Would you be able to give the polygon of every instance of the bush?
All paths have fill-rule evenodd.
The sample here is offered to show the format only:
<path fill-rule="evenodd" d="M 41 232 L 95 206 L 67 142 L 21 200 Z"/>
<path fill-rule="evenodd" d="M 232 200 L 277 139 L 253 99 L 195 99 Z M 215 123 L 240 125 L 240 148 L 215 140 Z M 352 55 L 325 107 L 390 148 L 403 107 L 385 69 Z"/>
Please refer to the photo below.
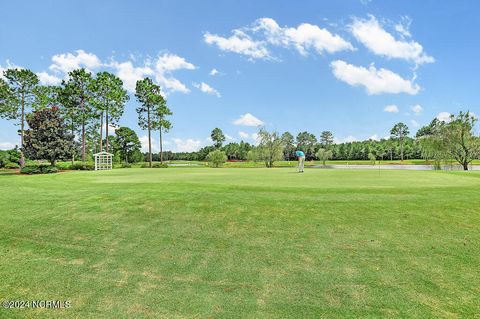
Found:
<path fill-rule="evenodd" d="M 20 156 L 17 148 L 10 150 L 0 150 L 0 168 L 4 167 L 8 168 L 5 166 L 8 164 L 18 164 Z"/>
<path fill-rule="evenodd" d="M 20 170 L 20 173 L 25 174 L 31 175 L 34 174 L 44 174 L 57 173 L 58 169 L 54 166 L 50 165 L 40 164 L 38 165 L 32 165 L 26 166 Z"/>
<path fill-rule="evenodd" d="M 10 169 L 18 169 L 20 168 L 19 164 L 10 162 L 8 164 L 7 162 L 4 166 L 5 168 Z"/>
<path fill-rule="evenodd" d="M 130 168 L 133 166 L 129 163 L 123 163 L 121 166 L 121 168 Z"/>
<path fill-rule="evenodd" d="M 221 166 L 227 161 L 227 157 L 224 151 L 216 150 L 209 153 L 206 158 L 209 163 L 209 164 L 211 167 L 215 167 L 217 168 Z"/>
<path fill-rule="evenodd" d="M 70 167 L 71 170 L 94 170 L 95 168 L 95 164 L 90 162 L 86 162 L 84 163 L 75 163 L 72 165 Z"/>
<path fill-rule="evenodd" d="M 152 168 L 167 168 L 168 166 L 167 164 L 163 163 L 164 164 L 157 162 L 152 162 Z M 150 167 L 148 162 L 143 164 L 142 164 L 141 168 L 148 168 Z"/>

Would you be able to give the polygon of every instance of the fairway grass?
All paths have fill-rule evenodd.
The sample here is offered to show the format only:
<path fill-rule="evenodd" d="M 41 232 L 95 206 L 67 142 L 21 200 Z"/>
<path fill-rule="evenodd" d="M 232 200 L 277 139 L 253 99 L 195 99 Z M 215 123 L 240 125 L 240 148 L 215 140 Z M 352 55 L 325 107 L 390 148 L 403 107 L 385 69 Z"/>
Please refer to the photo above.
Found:
<path fill-rule="evenodd" d="M 336 170 L 309 170 L 299 175 L 293 168 L 251 169 L 168 168 L 164 169 L 122 169 L 98 172 L 68 172 L 50 175 L 23 176 L 12 174 L 0 174 L 0 300 L 70 300 L 72 305 L 69 309 L 0 309 L 0 318 L 356 318 L 478 318 L 480 311 L 480 172 Z"/>

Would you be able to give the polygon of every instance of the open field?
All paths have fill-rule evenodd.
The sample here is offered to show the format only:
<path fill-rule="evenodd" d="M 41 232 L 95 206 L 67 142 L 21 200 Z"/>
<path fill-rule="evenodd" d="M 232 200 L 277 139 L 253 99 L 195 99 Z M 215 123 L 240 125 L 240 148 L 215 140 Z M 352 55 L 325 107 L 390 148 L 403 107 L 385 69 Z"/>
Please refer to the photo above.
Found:
<path fill-rule="evenodd" d="M 474 318 L 480 314 L 480 252 L 480 173 L 474 172 L 331 170 L 308 170 L 303 174 L 295 173 L 294 169 L 238 169 L 171 168 L 165 169 L 126 169 L 98 172 L 70 172 L 48 175 L 24 176 L 6 173 L 0 174 L 0 300 L 71 300 L 72 308 L 59 310 L 33 309 L 0 309 L 0 318 L 233 318 L 328 318 L 389 317 L 418 318 Z"/>

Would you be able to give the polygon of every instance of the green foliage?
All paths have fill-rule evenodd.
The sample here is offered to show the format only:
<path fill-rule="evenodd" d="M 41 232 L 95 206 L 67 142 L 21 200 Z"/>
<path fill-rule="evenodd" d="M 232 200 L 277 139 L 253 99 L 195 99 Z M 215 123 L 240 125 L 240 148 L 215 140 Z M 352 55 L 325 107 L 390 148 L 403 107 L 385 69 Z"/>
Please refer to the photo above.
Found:
<path fill-rule="evenodd" d="M 295 153 L 296 149 L 295 142 L 294 138 L 292 134 L 288 132 L 284 132 L 281 137 L 284 147 L 284 159 L 288 161 L 290 160 L 294 160 L 296 158 Z"/>
<path fill-rule="evenodd" d="M 225 140 L 225 136 L 220 128 L 214 128 L 211 133 L 211 138 L 214 143 L 214 146 L 217 148 L 221 148 L 223 143 Z"/>
<path fill-rule="evenodd" d="M 63 111 L 65 117 L 69 119 L 70 126 L 70 130 L 73 131 L 79 130 L 81 132 L 80 136 L 81 144 L 81 151 L 82 161 L 86 161 L 87 137 L 87 133 L 89 124 L 95 126 L 92 122 L 94 114 L 91 104 L 93 98 L 91 90 L 92 80 L 92 75 L 83 68 L 68 72 L 68 81 L 62 81 L 62 85 L 58 96 L 60 103 L 64 106 Z"/>
<path fill-rule="evenodd" d="M 9 163 L 6 163 L 3 167 L 7 169 L 16 169 L 20 168 L 20 165 L 17 163 L 7 162 Z"/>
<path fill-rule="evenodd" d="M 25 174 L 31 175 L 34 174 L 44 174 L 57 173 L 58 171 L 57 167 L 53 165 L 44 164 L 32 165 L 31 164 L 24 167 L 20 170 L 20 173 Z"/>
<path fill-rule="evenodd" d="M 319 141 L 322 148 L 329 149 L 332 144 L 333 144 L 334 140 L 333 133 L 329 131 L 322 131 L 320 137 L 320 141 Z"/>
<path fill-rule="evenodd" d="M 163 168 L 168 168 L 168 165 L 166 163 L 154 162 L 153 162 L 151 166 L 151 167 L 149 163 L 146 163 L 142 164 L 141 168 Z"/>
<path fill-rule="evenodd" d="M 320 148 L 317 152 L 316 155 L 318 159 L 322 161 L 324 166 L 325 166 L 327 160 L 328 160 L 332 157 L 333 153 L 331 150 L 328 150 L 324 148 Z"/>
<path fill-rule="evenodd" d="M 305 131 L 298 134 L 296 139 L 297 145 L 297 150 L 302 150 L 305 154 L 306 160 L 311 160 L 314 158 L 317 141 L 317 140 L 314 134 Z"/>
<path fill-rule="evenodd" d="M 142 104 L 136 109 L 138 116 L 138 125 L 144 130 L 148 130 L 148 160 L 151 166 L 152 164 L 151 130 L 161 126 L 159 124 L 166 124 L 161 121 L 161 114 L 166 115 L 166 109 L 161 110 L 159 109 L 166 107 L 166 102 L 161 92 L 161 88 L 149 78 L 145 78 L 136 82 L 136 92 L 135 94 L 137 101 Z M 157 124 L 156 120 L 159 121 Z"/>
<path fill-rule="evenodd" d="M 283 155 L 284 147 L 283 142 L 281 138 L 277 132 L 269 132 L 264 129 L 261 129 L 258 134 L 259 144 L 257 148 L 258 153 L 260 158 L 265 162 L 266 167 L 270 168 L 273 167 L 274 162 L 277 161 L 283 160 Z"/>
<path fill-rule="evenodd" d="M 129 96 L 127 92 L 123 87 L 123 83 L 121 79 L 112 73 L 106 72 L 99 72 L 91 83 L 90 88 L 92 92 L 92 104 L 103 123 L 103 116 L 105 116 L 106 143 L 105 145 L 107 153 L 109 150 L 109 125 L 117 123 L 122 115 L 123 115 L 125 103 L 129 100 Z M 102 131 L 103 127 L 100 128 Z"/>
<path fill-rule="evenodd" d="M 372 153 L 370 153 L 368 154 L 368 158 L 372 163 L 374 166 L 376 161 L 376 156 Z"/>
<path fill-rule="evenodd" d="M 262 160 L 261 157 L 260 151 L 257 149 L 253 149 L 249 151 L 247 155 L 247 159 L 248 161 L 256 163 Z"/>
<path fill-rule="evenodd" d="M 10 157 L 7 151 L 0 150 L 0 168 L 5 167 L 6 164 L 10 162 Z"/>
<path fill-rule="evenodd" d="M 69 156 L 72 152 L 73 136 L 66 132 L 63 118 L 60 115 L 59 107 L 53 107 L 37 111 L 31 114 L 26 118 L 30 128 L 25 131 L 25 141 L 24 149 L 27 156 L 31 159 L 44 159 L 50 161 L 52 165 L 55 165 L 56 160 Z"/>
<path fill-rule="evenodd" d="M 141 145 L 140 141 L 135 131 L 127 127 L 121 127 L 116 129 L 115 133 L 116 137 L 116 143 L 118 147 L 122 158 L 126 162 L 132 162 L 132 156 L 135 151 L 140 151 Z"/>
<path fill-rule="evenodd" d="M 95 163 L 93 162 L 83 162 L 79 163 L 75 163 L 72 165 L 70 165 L 70 169 L 73 170 L 94 170 L 95 168 Z"/>
<path fill-rule="evenodd" d="M 33 88 L 34 99 L 32 105 L 33 110 L 41 110 L 45 108 L 48 108 L 59 105 L 60 101 L 60 97 L 61 91 L 60 87 L 56 86 L 46 86 L 40 85 Z"/>
<path fill-rule="evenodd" d="M 206 160 L 208 161 L 210 166 L 216 168 L 221 167 L 227 160 L 227 158 L 226 153 L 220 150 L 214 150 L 208 154 Z"/>
<path fill-rule="evenodd" d="M 399 142 L 400 148 L 401 159 L 403 162 L 404 156 L 404 145 L 405 139 L 410 133 L 408 126 L 401 122 L 395 124 L 391 130 L 390 135 L 391 133 L 391 138 Z"/>
<path fill-rule="evenodd" d="M 129 163 L 122 163 L 121 168 L 130 168 L 133 166 Z"/>

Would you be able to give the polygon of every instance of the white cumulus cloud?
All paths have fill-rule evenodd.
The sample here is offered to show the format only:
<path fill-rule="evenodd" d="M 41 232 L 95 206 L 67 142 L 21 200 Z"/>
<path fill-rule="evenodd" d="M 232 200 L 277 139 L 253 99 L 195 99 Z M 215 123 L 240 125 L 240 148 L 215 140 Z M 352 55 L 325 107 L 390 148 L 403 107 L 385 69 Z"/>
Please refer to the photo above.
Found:
<path fill-rule="evenodd" d="M 9 150 L 15 148 L 16 144 L 11 142 L 0 142 L 0 150 Z"/>
<path fill-rule="evenodd" d="M 52 58 L 52 63 L 49 68 L 51 70 L 56 72 L 60 72 L 65 74 L 76 69 L 83 67 L 91 71 L 98 68 L 102 66 L 101 60 L 94 54 L 86 52 L 83 50 L 76 50 L 75 53 L 66 53 L 54 55 Z"/>
<path fill-rule="evenodd" d="M 123 82 L 125 89 L 131 92 L 135 92 L 136 82 L 144 78 L 144 77 L 153 75 L 154 71 L 150 67 L 146 66 L 134 67 L 131 61 L 127 61 L 123 62 L 111 61 L 113 62 L 109 65 L 116 70 L 116 74 Z"/>
<path fill-rule="evenodd" d="M 240 137 L 245 139 L 250 137 L 250 136 L 247 132 L 241 131 L 238 132 L 238 133 Z"/>
<path fill-rule="evenodd" d="M 46 72 L 39 72 L 35 74 L 37 75 L 39 80 L 42 85 L 57 85 L 61 83 L 61 78 L 58 77 L 54 75 L 49 74 Z"/>
<path fill-rule="evenodd" d="M 440 121 L 442 121 L 448 123 L 451 121 L 451 114 L 448 112 L 441 112 L 437 114 L 436 118 Z"/>
<path fill-rule="evenodd" d="M 344 40 L 341 36 L 333 34 L 325 28 L 321 28 L 318 26 L 307 23 L 303 23 L 295 27 L 280 27 L 274 19 L 268 18 L 261 18 L 256 21 L 254 29 L 256 31 L 260 30 L 264 31 L 267 41 L 272 44 L 286 47 L 293 46 L 301 55 L 306 55 L 309 49 L 314 49 L 319 55 L 324 52 L 333 53 L 345 50 L 354 50 L 353 46 L 348 41 Z"/>
<path fill-rule="evenodd" d="M 398 40 L 390 33 L 385 30 L 374 16 L 370 16 L 369 19 L 365 19 L 355 18 L 353 22 L 350 26 L 350 29 L 355 38 L 375 54 L 391 58 L 397 58 L 413 62 L 418 65 L 426 63 L 431 63 L 435 61 L 433 57 L 426 54 L 423 49 L 422 45 L 415 41 Z M 397 29 L 403 35 L 408 34 L 404 27 L 399 27 L 397 24 Z"/>
<path fill-rule="evenodd" d="M 398 107 L 397 106 L 392 104 L 393 105 L 389 105 L 385 106 L 384 111 L 384 112 L 393 113 L 398 113 L 399 111 Z"/>
<path fill-rule="evenodd" d="M 200 90 L 201 91 L 208 94 L 214 95 L 220 98 L 221 96 L 221 94 L 215 89 L 209 85 L 203 82 L 199 83 L 193 83 L 193 86 Z"/>
<path fill-rule="evenodd" d="M 256 59 L 272 59 L 270 47 L 276 47 L 293 48 L 303 55 L 307 55 L 310 50 L 313 50 L 319 54 L 326 52 L 331 53 L 347 50 L 354 50 L 354 46 L 339 35 L 331 33 L 329 30 L 310 23 L 302 23 L 295 27 L 282 27 L 272 18 L 265 17 L 256 20 L 252 25 L 239 29 L 233 29 L 231 37 L 224 37 L 214 34 L 208 32 L 204 34 L 204 41 L 209 44 L 216 45 L 220 50 L 234 52 L 248 56 L 251 60 Z"/>
<path fill-rule="evenodd" d="M 236 125 L 247 126 L 260 126 L 264 124 L 264 122 L 257 118 L 253 115 L 249 113 L 245 113 L 247 114 L 242 115 L 232 123 Z"/>
<path fill-rule="evenodd" d="M 173 138 L 173 142 L 174 142 L 176 147 L 176 151 L 181 152 L 192 152 L 197 151 L 200 149 L 201 145 L 202 144 L 200 140 L 188 139 Z"/>
<path fill-rule="evenodd" d="M 220 72 L 215 68 L 213 68 L 210 72 L 209 74 L 212 76 L 218 75 Z"/>
<path fill-rule="evenodd" d="M 418 104 L 413 106 L 412 105 L 411 109 L 416 115 L 420 114 L 423 110 L 422 106 Z"/>
<path fill-rule="evenodd" d="M 165 53 L 152 60 L 148 59 L 144 60 L 140 65 L 135 66 L 132 60 L 121 62 L 112 59 L 110 63 L 105 66 L 116 69 L 116 74 L 124 83 L 124 87 L 130 92 L 134 92 L 137 81 L 149 76 L 161 87 L 163 94 L 174 92 L 189 93 L 189 90 L 185 84 L 173 76 L 174 71 L 185 69 L 186 70 L 194 70 L 196 67 L 184 58 L 174 54 Z"/>
<path fill-rule="evenodd" d="M 208 32 L 204 34 L 204 41 L 208 44 L 212 45 L 216 45 L 220 50 L 232 52 L 240 54 L 247 56 L 252 59 L 265 59 L 270 57 L 270 54 L 263 41 L 257 41 L 252 39 L 249 35 L 242 31 L 238 29 L 232 31 L 233 34 L 229 37 L 224 37 L 214 34 Z"/>
<path fill-rule="evenodd" d="M 368 68 L 353 65 L 341 60 L 336 60 L 331 63 L 334 76 L 340 80 L 352 86 L 363 86 L 366 90 L 368 94 L 372 95 L 386 93 L 396 94 L 403 93 L 414 95 L 420 91 L 420 87 L 412 81 L 403 78 L 399 75 L 389 70 L 382 68 L 377 69 L 373 64 Z"/>

